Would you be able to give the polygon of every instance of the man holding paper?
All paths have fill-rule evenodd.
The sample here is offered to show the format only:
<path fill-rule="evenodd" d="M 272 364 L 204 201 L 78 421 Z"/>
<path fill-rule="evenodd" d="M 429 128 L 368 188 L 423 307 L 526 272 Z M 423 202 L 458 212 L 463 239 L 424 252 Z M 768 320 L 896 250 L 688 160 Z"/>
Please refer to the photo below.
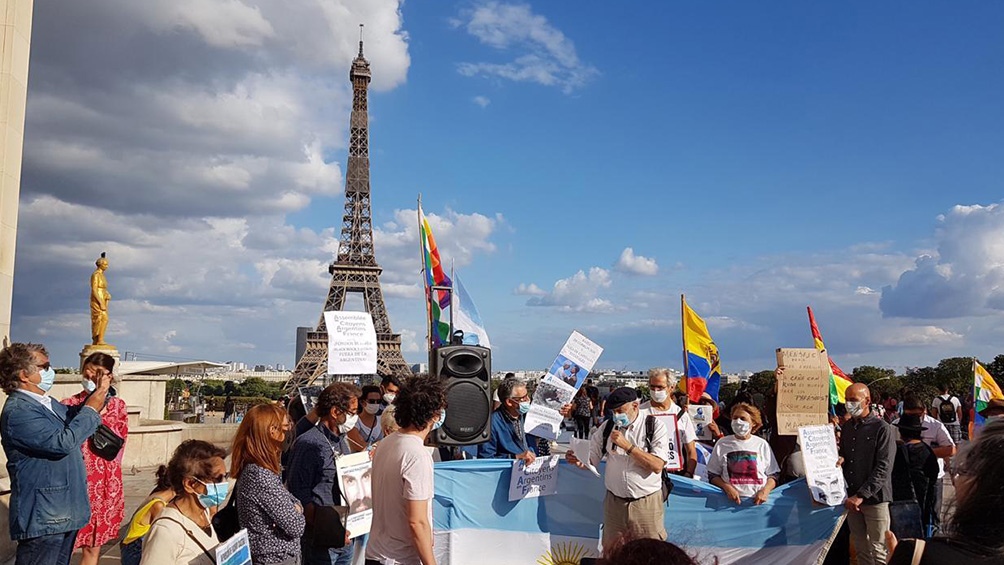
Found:
<path fill-rule="evenodd" d="M 640 413 L 637 394 L 633 388 L 621 387 L 610 394 L 605 403 L 613 414 L 613 429 L 606 439 L 598 427 L 590 437 L 589 465 L 596 466 L 605 454 L 607 459 L 604 481 L 607 490 L 604 505 L 603 547 L 608 547 L 621 534 L 630 529 L 639 537 L 665 540 L 667 535 L 664 525 L 664 508 L 662 496 L 662 471 L 668 459 L 668 433 L 665 425 L 656 418 L 651 418 L 652 423 L 648 424 L 649 417 Z M 571 452 L 567 452 L 566 460 L 582 469 L 588 468 Z M 649 438 L 648 427 L 653 431 Z"/>

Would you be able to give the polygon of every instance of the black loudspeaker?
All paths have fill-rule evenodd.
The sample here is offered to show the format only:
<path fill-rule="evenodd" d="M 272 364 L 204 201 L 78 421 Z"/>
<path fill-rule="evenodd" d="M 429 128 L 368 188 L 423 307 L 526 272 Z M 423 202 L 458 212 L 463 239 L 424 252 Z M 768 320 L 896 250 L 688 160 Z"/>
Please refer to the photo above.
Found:
<path fill-rule="evenodd" d="M 491 398 L 490 393 L 491 353 L 489 349 L 479 346 L 456 345 L 441 347 L 434 351 L 432 373 L 442 379 L 446 388 L 447 406 L 445 423 L 435 432 L 435 440 L 442 446 L 462 446 L 482 443 L 490 439 Z"/>

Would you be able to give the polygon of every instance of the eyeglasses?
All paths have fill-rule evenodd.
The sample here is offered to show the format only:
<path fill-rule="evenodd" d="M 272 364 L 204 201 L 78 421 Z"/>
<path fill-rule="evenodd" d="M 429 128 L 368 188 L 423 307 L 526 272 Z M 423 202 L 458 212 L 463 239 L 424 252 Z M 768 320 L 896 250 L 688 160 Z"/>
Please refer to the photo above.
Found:
<path fill-rule="evenodd" d="M 530 398 L 529 394 L 526 394 L 521 397 L 512 397 L 511 399 L 518 402 L 523 402 L 529 400 L 530 400 Z"/>
<path fill-rule="evenodd" d="M 49 370 L 51 367 L 51 363 L 47 361 L 43 364 L 39 365 L 37 364 L 33 365 L 37 368 L 44 370 Z"/>
<path fill-rule="evenodd" d="M 375 404 L 379 404 L 383 401 L 380 399 L 366 399 L 365 402 L 372 405 Z"/>
<path fill-rule="evenodd" d="M 204 481 L 197 477 L 192 477 L 197 481 L 207 486 L 211 483 L 207 483 L 206 481 L 212 481 L 212 483 L 222 483 L 223 482 L 228 481 L 230 477 L 229 473 L 224 473 L 214 478 L 210 477 Z"/>

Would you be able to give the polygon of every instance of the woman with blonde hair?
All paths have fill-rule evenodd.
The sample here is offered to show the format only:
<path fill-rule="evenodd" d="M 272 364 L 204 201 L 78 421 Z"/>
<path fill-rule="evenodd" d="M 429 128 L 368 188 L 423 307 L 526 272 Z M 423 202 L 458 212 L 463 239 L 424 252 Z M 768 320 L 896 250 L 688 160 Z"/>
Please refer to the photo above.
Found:
<path fill-rule="evenodd" d="M 737 504 L 742 504 L 743 498 L 753 498 L 753 504 L 758 505 L 766 502 L 768 495 L 777 484 L 779 466 L 768 442 L 754 434 L 763 426 L 759 409 L 749 403 L 741 402 L 734 405 L 731 410 L 731 426 L 734 433 L 720 439 L 715 445 L 707 465 L 708 476 L 711 483 L 721 488 L 729 498 Z"/>
<path fill-rule="evenodd" d="M 257 564 L 300 564 L 300 539 L 304 533 L 305 521 L 301 505 L 283 486 L 280 476 L 281 470 L 280 457 L 283 444 L 292 427 L 284 409 L 274 404 L 259 404 L 248 410 L 236 433 L 232 450 L 231 474 L 237 481 L 234 493 L 240 526 L 248 530 L 252 561 Z"/>

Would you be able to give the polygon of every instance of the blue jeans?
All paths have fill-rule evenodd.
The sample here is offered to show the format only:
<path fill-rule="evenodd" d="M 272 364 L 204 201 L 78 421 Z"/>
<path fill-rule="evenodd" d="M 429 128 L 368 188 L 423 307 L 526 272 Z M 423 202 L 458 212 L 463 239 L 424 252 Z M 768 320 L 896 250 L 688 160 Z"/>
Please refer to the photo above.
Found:
<path fill-rule="evenodd" d="M 128 544 L 124 544 L 120 545 L 120 556 L 122 565 L 139 565 L 141 561 L 143 538 L 139 538 Z"/>
<path fill-rule="evenodd" d="M 351 565 L 353 557 L 353 547 L 350 539 L 350 544 L 343 548 L 335 549 L 324 549 L 314 548 L 311 542 L 304 536 L 301 541 L 302 565 Z"/>
<path fill-rule="evenodd" d="M 72 532 L 46 535 L 28 539 L 18 540 L 15 565 L 68 565 L 72 553 L 77 531 Z"/>

